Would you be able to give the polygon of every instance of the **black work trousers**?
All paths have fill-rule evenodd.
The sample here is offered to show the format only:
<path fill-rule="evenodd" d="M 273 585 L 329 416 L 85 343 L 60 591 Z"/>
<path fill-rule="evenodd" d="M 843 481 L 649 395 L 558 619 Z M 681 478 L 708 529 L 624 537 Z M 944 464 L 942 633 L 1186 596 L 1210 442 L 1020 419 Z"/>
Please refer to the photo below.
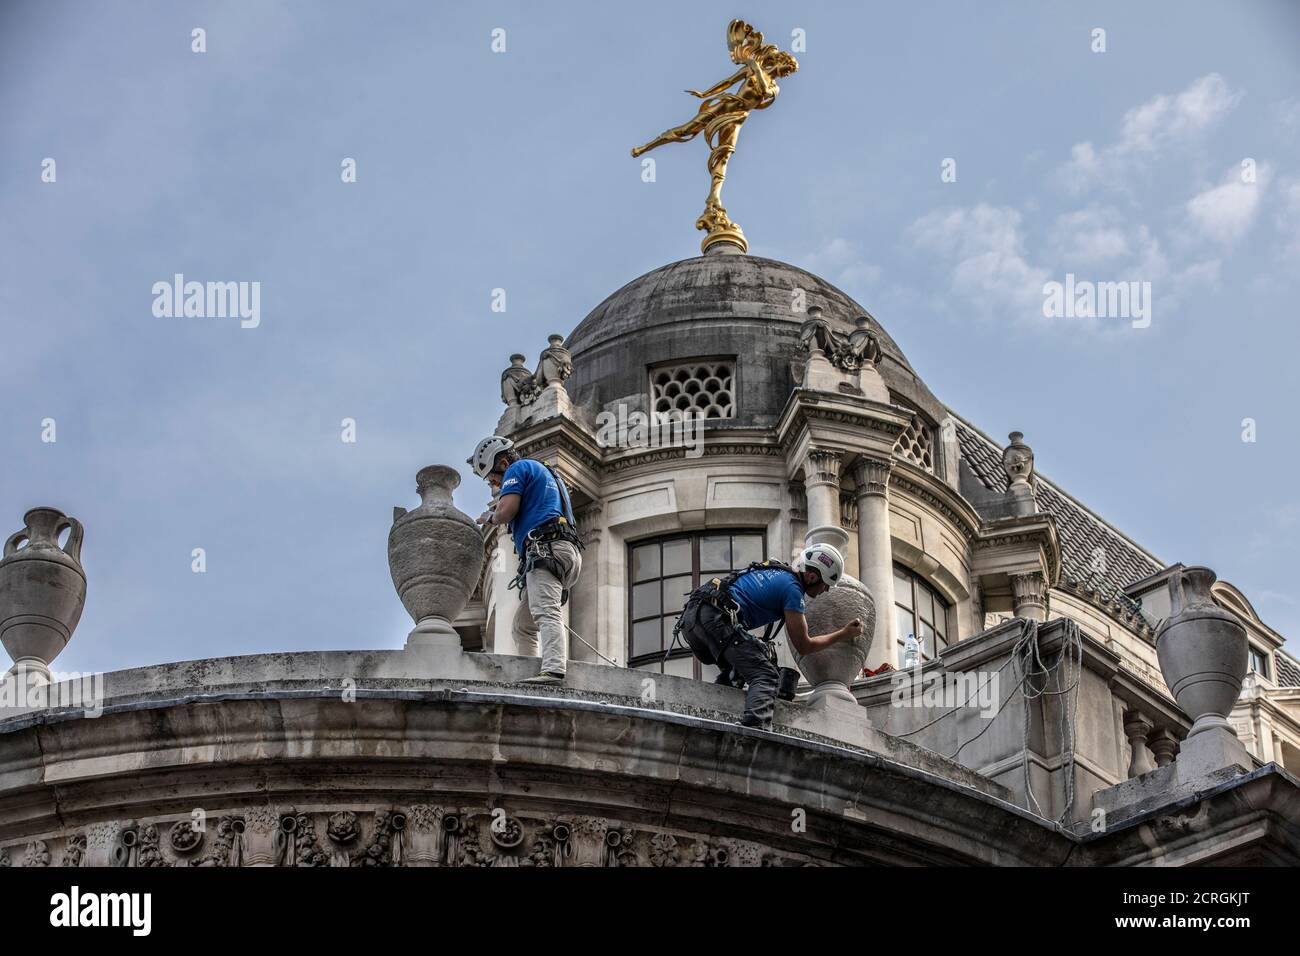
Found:
<path fill-rule="evenodd" d="M 779 681 L 778 670 L 770 658 L 767 646 L 757 638 L 740 628 L 733 626 L 721 611 L 709 604 L 700 604 L 694 626 L 703 630 L 720 668 L 725 672 L 729 667 L 746 686 L 745 707 L 741 725 L 767 729 L 771 727 Z"/>

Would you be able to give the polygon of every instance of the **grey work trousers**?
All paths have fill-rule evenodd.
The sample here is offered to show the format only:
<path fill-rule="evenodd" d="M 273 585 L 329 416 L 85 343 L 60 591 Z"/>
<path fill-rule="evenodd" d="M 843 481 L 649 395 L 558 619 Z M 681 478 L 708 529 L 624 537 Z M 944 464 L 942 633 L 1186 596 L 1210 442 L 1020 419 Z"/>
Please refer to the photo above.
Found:
<path fill-rule="evenodd" d="M 526 593 L 513 619 L 513 636 L 519 655 L 538 656 L 540 642 L 541 672 L 562 675 L 566 673 L 568 644 L 561 605 L 562 591 L 574 587 L 581 570 L 581 554 L 572 542 L 557 539 L 551 545 L 553 554 L 564 570 L 563 577 L 558 577 L 549 570 L 536 568 L 526 576 Z"/>

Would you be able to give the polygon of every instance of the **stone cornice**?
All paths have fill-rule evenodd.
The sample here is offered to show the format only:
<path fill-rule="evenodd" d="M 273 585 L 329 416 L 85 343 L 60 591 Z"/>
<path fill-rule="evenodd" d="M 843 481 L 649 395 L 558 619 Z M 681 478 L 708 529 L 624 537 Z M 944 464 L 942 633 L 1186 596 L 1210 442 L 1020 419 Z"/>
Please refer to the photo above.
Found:
<path fill-rule="evenodd" d="M 974 546 L 975 552 L 998 550 L 1040 550 L 1045 560 L 1044 572 L 1047 587 L 1056 587 L 1060 581 L 1060 549 L 1054 517 L 1046 512 L 1029 516 L 1001 519 L 983 524 Z"/>
<path fill-rule="evenodd" d="M 937 510 L 958 528 L 968 543 L 976 542 L 982 521 L 974 508 L 961 496 L 932 474 L 904 460 L 894 459 L 890 479 L 891 488 L 896 488 L 924 502 Z"/>

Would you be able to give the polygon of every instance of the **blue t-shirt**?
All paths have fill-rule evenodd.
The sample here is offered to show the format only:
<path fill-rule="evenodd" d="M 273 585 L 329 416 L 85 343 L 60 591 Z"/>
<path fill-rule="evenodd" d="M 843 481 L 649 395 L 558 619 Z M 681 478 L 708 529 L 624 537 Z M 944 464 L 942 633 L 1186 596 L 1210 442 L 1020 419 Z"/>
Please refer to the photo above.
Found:
<path fill-rule="evenodd" d="M 741 609 L 741 616 L 746 630 L 766 625 L 782 619 L 785 610 L 805 613 L 805 602 L 803 590 L 793 574 L 779 569 L 766 569 L 743 574 L 729 590 Z"/>
<path fill-rule="evenodd" d="M 537 460 L 522 459 L 509 466 L 503 477 L 500 497 L 513 494 L 521 496 L 519 508 L 510 526 L 516 552 L 523 556 L 525 537 L 531 530 L 564 513 L 560 492 L 555 479 L 547 468 Z"/>

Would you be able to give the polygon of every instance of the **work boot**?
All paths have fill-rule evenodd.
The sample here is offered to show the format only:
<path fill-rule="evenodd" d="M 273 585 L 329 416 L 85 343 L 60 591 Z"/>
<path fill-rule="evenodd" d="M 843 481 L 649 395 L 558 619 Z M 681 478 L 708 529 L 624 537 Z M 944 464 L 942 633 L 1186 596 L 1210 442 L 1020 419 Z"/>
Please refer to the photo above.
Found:
<path fill-rule="evenodd" d="M 550 672 L 542 672 L 536 676 L 525 679 L 520 682 L 530 684 L 555 684 L 562 683 L 565 678 L 565 674 Z"/>

